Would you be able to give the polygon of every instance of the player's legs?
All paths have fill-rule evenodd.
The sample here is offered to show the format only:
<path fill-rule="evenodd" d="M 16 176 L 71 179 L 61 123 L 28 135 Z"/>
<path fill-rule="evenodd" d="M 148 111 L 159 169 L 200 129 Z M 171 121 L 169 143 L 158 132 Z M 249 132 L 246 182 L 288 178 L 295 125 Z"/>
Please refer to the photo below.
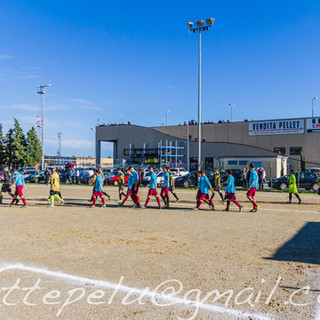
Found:
<path fill-rule="evenodd" d="M 149 194 L 148 196 L 145 203 L 144 207 L 147 207 L 148 204 L 151 198 L 151 197 Z"/>
<path fill-rule="evenodd" d="M 63 203 L 63 201 L 61 197 L 60 197 L 58 193 L 56 193 L 55 195 L 54 193 L 54 198 L 55 198 L 61 203 Z"/>
<path fill-rule="evenodd" d="M 127 201 L 131 193 L 131 190 L 129 189 L 128 188 L 127 193 L 123 201 L 122 200 L 122 205 Z"/>
<path fill-rule="evenodd" d="M 299 202 L 299 205 L 301 203 L 301 199 L 298 193 L 295 193 L 295 195 Z"/>

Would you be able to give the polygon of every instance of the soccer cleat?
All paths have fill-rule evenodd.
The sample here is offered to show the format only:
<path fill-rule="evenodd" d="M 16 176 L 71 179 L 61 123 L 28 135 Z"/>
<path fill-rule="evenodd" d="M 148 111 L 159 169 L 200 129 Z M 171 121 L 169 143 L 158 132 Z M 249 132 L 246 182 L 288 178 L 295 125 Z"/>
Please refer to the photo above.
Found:
<path fill-rule="evenodd" d="M 225 201 L 221 200 L 220 202 L 221 204 L 225 204 Z"/>
<path fill-rule="evenodd" d="M 54 207 L 54 205 L 50 204 L 49 207 Z"/>
<path fill-rule="evenodd" d="M 289 201 L 288 200 L 287 204 L 291 204 L 293 202 Z"/>
<path fill-rule="evenodd" d="M 250 212 L 254 213 L 257 212 L 257 208 L 253 208 L 253 209 L 248 212 Z"/>
<path fill-rule="evenodd" d="M 301 199 L 299 199 L 299 203 L 297 204 L 301 204 L 302 200 L 301 202 Z"/>
<path fill-rule="evenodd" d="M 226 208 L 224 209 L 222 210 L 224 211 L 228 211 L 230 210 Z"/>
<path fill-rule="evenodd" d="M 181 202 L 180 201 L 180 199 L 178 199 L 174 202 L 177 203 Z"/>
<path fill-rule="evenodd" d="M 239 208 L 239 212 L 242 212 L 242 208 L 244 207 L 240 206 Z"/>
<path fill-rule="evenodd" d="M 166 204 L 162 207 L 165 208 L 169 208 L 169 206 L 170 205 Z"/>
<path fill-rule="evenodd" d="M 134 204 L 133 203 L 132 208 L 136 208 L 136 204 Z"/>
<path fill-rule="evenodd" d="M 158 206 L 158 209 L 162 209 L 161 205 L 159 208 Z"/>
<path fill-rule="evenodd" d="M 16 199 L 15 205 L 19 205 L 18 204 L 20 200 L 18 199 Z"/>
<path fill-rule="evenodd" d="M 26 208 L 27 206 L 28 205 L 23 205 L 22 208 Z"/>
<path fill-rule="evenodd" d="M 259 205 L 255 208 L 259 209 L 261 207 Z"/>
<path fill-rule="evenodd" d="M 62 206 L 66 205 L 65 204 L 65 202 L 63 201 L 59 204 Z"/>
<path fill-rule="evenodd" d="M 215 211 L 215 207 L 214 206 L 210 208 L 212 209 L 210 210 Z"/>
<path fill-rule="evenodd" d="M 122 207 L 125 205 L 121 202 L 118 202 L 118 205 Z"/>
<path fill-rule="evenodd" d="M 196 207 L 192 209 L 195 211 L 197 211 L 200 210 Z"/>
<path fill-rule="evenodd" d="M 102 207 L 106 207 L 105 203 L 103 206 L 102 204 Z"/>
<path fill-rule="evenodd" d="M 95 208 L 95 205 L 91 205 L 90 208 Z"/>

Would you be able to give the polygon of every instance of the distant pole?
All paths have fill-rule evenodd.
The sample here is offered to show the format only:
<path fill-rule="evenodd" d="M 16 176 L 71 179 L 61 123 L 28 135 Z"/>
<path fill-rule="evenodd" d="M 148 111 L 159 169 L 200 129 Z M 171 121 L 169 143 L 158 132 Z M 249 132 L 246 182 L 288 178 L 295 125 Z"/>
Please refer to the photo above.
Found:
<path fill-rule="evenodd" d="M 168 122 L 168 113 L 172 112 L 170 111 L 172 110 L 167 110 L 165 113 L 165 126 L 167 126 Z"/>
<path fill-rule="evenodd" d="M 41 136 L 42 154 L 42 158 L 41 165 L 42 171 L 44 168 L 44 136 L 45 124 L 44 126 L 45 120 L 44 108 L 45 106 L 45 97 L 44 99 L 45 92 L 45 88 L 51 86 L 51 84 L 46 84 L 44 85 L 39 85 L 38 88 L 38 94 L 42 95 L 41 96 L 41 107 L 42 111 L 41 128 Z"/>
<path fill-rule="evenodd" d="M 60 159 L 61 160 L 61 143 L 62 134 L 60 131 L 58 134 L 57 132 L 58 142 L 58 153 L 59 161 Z M 59 162 L 60 165 L 61 163 L 61 161 L 60 161 Z"/>
<path fill-rule="evenodd" d="M 312 118 L 314 118 L 314 101 L 318 99 L 318 96 L 315 96 L 312 100 Z"/>
<path fill-rule="evenodd" d="M 187 162 L 187 170 L 190 171 L 190 139 L 189 126 L 189 122 L 187 122 L 187 160 L 186 158 Z"/>
<path fill-rule="evenodd" d="M 231 103 L 229 103 L 230 109 L 230 121 L 231 123 L 233 119 L 231 118 L 233 118 L 232 115 L 233 108 L 236 106 Z"/>

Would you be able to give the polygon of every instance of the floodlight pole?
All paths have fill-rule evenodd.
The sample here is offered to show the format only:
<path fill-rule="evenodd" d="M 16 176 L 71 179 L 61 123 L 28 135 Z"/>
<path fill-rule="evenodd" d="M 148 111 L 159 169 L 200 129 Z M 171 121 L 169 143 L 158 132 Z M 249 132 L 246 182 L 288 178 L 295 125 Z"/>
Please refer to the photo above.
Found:
<path fill-rule="evenodd" d="M 44 111 L 45 97 L 44 99 L 45 92 L 45 88 L 51 86 L 51 84 L 46 84 L 44 85 L 39 85 L 38 88 L 38 94 L 42 95 L 41 96 L 41 107 L 42 111 L 41 128 L 41 138 L 42 152 L 41 169 L 44 170 L 44 120 L 45 114 L 44 116 Z"/>
<path fill-rule="evenodd" d="M 201 148 L 202 139 L 201 136 L 201 57 L 202 53 L 201 49 L 202 41 L 202 31 L 207 31 L 213 25 L 214 19 L 211 18 L 206 20 L 207 24 L 205 25 L 204 26 L 204 21 L 201 20 L 196 22 L 197 26 L 198 27 L 192 28 L 193 23 L 188 22 L 188 29 L 194 33 L 199 31 L 199 38 L 198 59 L 198 170 L 202 170 Z"/>

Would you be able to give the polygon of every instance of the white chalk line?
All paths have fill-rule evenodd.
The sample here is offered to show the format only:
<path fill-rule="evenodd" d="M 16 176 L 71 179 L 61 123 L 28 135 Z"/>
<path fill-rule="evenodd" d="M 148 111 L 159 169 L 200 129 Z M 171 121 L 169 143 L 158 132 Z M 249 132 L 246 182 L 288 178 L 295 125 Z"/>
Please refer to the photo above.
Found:
<path fill-rule="evenodd" d="M 51 271 L 43 268 L 35 267 L 28 267 L 21 264 L 10 264 L 0 267 L 0 272 L 11 270 L 19 270 L 39 274 L 50 277 L 83 284 L 87 284 L 89 283 L 101 288 L 121 291 L 127 294 L 132 294 L 168 302 L 173 304 L 186 306 L 192 308 L 197 308 L 212 313 L 218 313 L 232 316 L 240 318 L 246 318 L 253 317 L 258 320 L 269 320 L 276 319 L 271 316 L 257 313 L 252 313 L 216 305 L 184 299 L 183 297 L 165 295 L 164 293 L 156 292 L 147 289 L 140 289 L 123 285 L 119 283 L 113 283 L 108 281 L 92 279 L 88 278 L 65 273 L 60 271 Z"/>
<path fill-rule="evenodd" d="M 318 307 L 317 307 L 314 319 L 316 320 L 320 320 L 320 304 L 318 304 Z"/>

